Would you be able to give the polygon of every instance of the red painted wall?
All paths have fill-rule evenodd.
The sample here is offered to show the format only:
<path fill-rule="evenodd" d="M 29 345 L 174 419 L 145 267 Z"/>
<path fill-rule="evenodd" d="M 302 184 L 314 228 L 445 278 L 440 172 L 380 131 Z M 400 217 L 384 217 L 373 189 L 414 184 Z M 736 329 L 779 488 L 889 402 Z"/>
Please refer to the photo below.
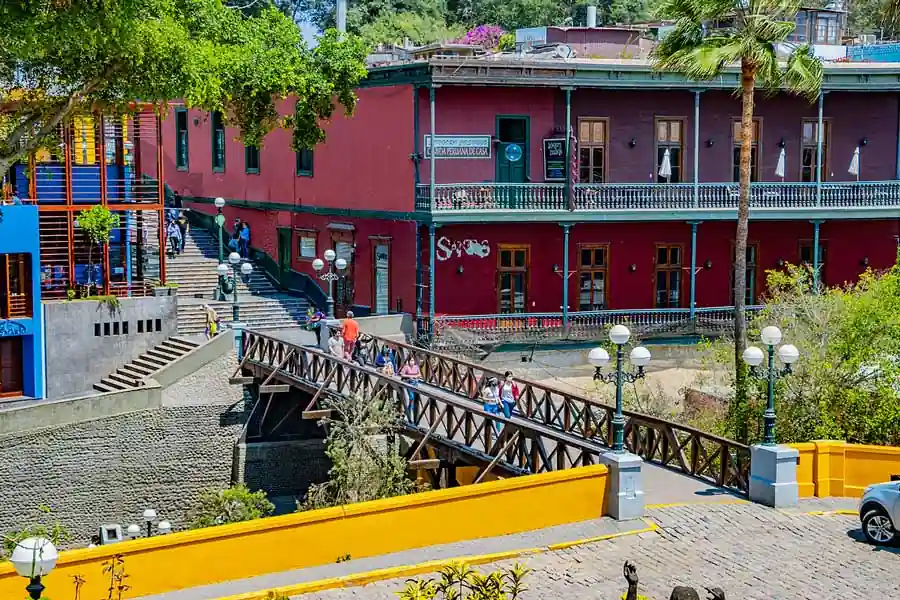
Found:
<path fill-rule="evenodd" d="M 212 140 L 211 123 L 207 113 L 189 111 L 189 172 L 179 171 L 175 168 L 175 126 L 174 109 L 164 123 L 164 138 L 166 181 L 176 191 L 186 196 L 222 197 L 300 206 L 335 207 L 363 210 L 407 211 L 413 210 L 413 164 L 409 157 L 413 150 L 413 94 L 411 86 L 360 88 L 358 105 L 353 117 L 345 117 L 340 107 L 325 128 L 327 140 L 314 149 L 314 176 L 296 176 L 296 158 L 290 147 L 290 131 L 277 130 L 268 135 L 261 150 L 259 175 L 245 173 L 244 149 L 234 129 L 226 129 L 226 168 L 224 173 L 212 173 Z M 290 103 L 286 101 L 279 106 L 282 114 L 289 113 Z"/>
<path fill-rule="evenodd" d="M 314 229 L 317 240 L 317 255 L 321 258 L 327 248 L 333 248 L 330 224 L 353 225 L 353 237 L 356 248 L 353 273 L 355 290 L 355 303 L 374 307 L 373 280 L 374 276 L 373 237 L 387 238 L 390 245 L 389 269 L 390 285 L 390 309 L 395 310 L 399 298 L 403 311 L 415 312 L 415 222 L 409 221 L 337 217 L 273 210 L 238 208 L 226 205 L 223 211 L 226 218 L 226 227 L 231 228 L 233 219 L 238 218 L 247 221 L 251 229 L 251 245 L 264 251 L 276 260 L 278 256 L 277 228 L 281 227 L 294 229 L 291 252 L 292 259 L 291 264 L 292 269 L 314 276 L 315 272 L 312 268 L 312 259 L 299 258 L 299 229 L 305 233 Z M 194 209 L 213 214 L 214 209 L 208 205 L 188 205 Z M 327 284 L 321 283 L 323 290 L 327 291 Z"/>
<path fill-rule="evenodd" d="M 553 266 L 562 268 L 563 230 L 558 224 L 518 224 L 514 225 L 462 225 L 442 226 L 437 231 L 437 239 L 446 238 L 449 243 L 470 239 L 488 243 L 491 253 L 485 258 L 463 254 L 436 263 L 436 312 L 451 314 L 489 314 L 497 312 L 497 290 L 498 244 L 530 244 L 528 312 L 559 312 L 562 301 L 562 279 Z M 681 244 L 683 248 L 683 266 L 690 267 L 691 226 L 682 222 L 665 223 L 604 223 L 575 225 L 570 232 L 570 271 L 578 271 L 578 244 L 609 244 L 607 277 L 608 305 L 611 309 L 652 308 L 654 301 L 654 266 L 656 244 Z M 855 280 L 864 269 L 860 264 L 865 257 L 873 269 L 887 268 L 894 263 L 900 229 L 896 220 L 859 222 L 826 222 L 820 229 L 821 243 L 827 250 L 822 280 L 832 286 Z M 731 304 L 731 271 L 735 225 L 731 222 L 706 222 L 698 225 L 697 266 L 702 267 L 708 259 L 712 262 L 711 269 L 703 268 L 696 275 L 696 306 L 725 306 Z M 765 290 L 765 271 L 777 268 L 778 259 L 797 264 L 800 260 L 800 240 L 813 240 L 813 225 L 804 221 L 789 222 L 750 222 L 749 243 L 759 243 L 757 289 Z M 570 310 L 577 310 L 578 278 L 574 273 L 568 280 Z M 689 307 L 689 269 L 683 269 L 682 306 Z M 423 249 L 429 243 L 424 236 Z"/>

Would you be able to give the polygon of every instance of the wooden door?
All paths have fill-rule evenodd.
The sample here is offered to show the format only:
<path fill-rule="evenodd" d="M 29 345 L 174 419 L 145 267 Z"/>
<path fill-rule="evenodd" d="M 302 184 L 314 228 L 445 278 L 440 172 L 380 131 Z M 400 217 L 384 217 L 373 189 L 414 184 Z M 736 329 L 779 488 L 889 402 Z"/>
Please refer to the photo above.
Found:
<path fill-rule="evenodd" d="M 293 233 L 291 229 L 287 228 L 278 228 L 278 258 L 279 282 L 282 287 L 286 287 L 287 277 L 291 267 L 292 245 Z"/>
<path fill-rule="evenodd" d="M 24 379 L 23 375 L 22 346 L 22 337 L 0 338 L 0 397 L 13 397 L 22 395 Z"/>

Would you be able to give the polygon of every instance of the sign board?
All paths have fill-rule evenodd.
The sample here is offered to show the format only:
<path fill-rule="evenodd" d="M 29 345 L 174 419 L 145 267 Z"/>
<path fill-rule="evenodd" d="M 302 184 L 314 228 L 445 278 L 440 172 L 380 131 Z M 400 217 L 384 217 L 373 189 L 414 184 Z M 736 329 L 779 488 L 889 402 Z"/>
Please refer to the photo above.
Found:
<path fill-rule="evenodd" d="M 492 154 L 491 135 L 437 135 L 436 139 L 435 150 L 436 148 L 435 159 L 490 159 Z M 425 159 L 431 159 L 431 135 L 426 134 L 424 137 Z"/>
<path fill-rule="evenodd" d="M 544 181 L 564 181 L 566 177 L 566 140 L 563 138 L 543 139 L 544 177 Z"/>

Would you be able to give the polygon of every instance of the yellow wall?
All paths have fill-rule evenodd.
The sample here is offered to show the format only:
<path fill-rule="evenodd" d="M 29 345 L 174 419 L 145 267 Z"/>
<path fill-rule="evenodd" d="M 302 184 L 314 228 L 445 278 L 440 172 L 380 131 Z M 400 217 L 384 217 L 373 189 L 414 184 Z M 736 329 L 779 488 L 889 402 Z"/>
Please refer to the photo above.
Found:
<path fill-rule="evenodd" d="M 63 552 L 55 569 L 45 580 L 48 598 L 74 598 L 73 576 L 79 575 L 86 580 L 80 598 L 90 599 L 105 597 L 109 579 L 102 574 L 102 564 L 115 554 L 123 554 L 130 587 L 126 597 L 131 598 L 282 571 L 333 563 L 348 553 L 353 559 L 427 546 L 483 537 L 503 535 L 600 517 L 604 514 L 608 472 L 603 464 L 369 502 L 178 533 L 94 548 Z M 24 597 L 25 580 L 17 576 L 9 564 L 0 564 L 0 599 Z"/>
<path fill-rule="evenodd" d="M 800 462 L 797 473 L 800 497 L 819 497 L 838 496 L 861 497 L 866 486 L 889 481 L 891 476 L 900 474 L 900 448 L 883 446 L 849 444 L 839 441 L 818 441 L 791 445 L 800 451 Z"/>

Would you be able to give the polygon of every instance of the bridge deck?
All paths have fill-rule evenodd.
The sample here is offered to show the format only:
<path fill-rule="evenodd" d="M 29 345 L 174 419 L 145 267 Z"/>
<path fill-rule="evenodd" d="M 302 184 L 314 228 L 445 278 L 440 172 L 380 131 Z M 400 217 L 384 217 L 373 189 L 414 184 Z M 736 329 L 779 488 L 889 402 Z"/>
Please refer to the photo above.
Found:
<path fill-rule="evenodd" d="M 482 465 L 507 474 L 535 473 L 597 463 L 610 446 L 613 408 L 529 381 L 517 380 L 521 390 L 518 411 L 509 419 L 487 413 L 477 398 L 485 377 L 501 375 L 478 365 L 381 338 L 368 338 L 369 364 L 384 345 L 391 347 L 400 362 L 411 354 L 417 357 L 422 373 L 422 383 L 414 388 L 396 378 L 387 377 L 368 367 L 343 361 L 313 348 L 300 346 L 271 335 L 248 331 L 244 335 L 245 366 L 268 385 L 297 386 L 313 393 L 321 387 L 330 395 L 381 394 L 404 412 L 406 433 L 465 463 Z M 626 443 L 629 450 L 645 458 L 645 497 L 648 503 L 677 502 L 724 494 L 745 495 L 750 456 L 747 447 L 691 428 L 636 413 L 626 413 Z"/>

